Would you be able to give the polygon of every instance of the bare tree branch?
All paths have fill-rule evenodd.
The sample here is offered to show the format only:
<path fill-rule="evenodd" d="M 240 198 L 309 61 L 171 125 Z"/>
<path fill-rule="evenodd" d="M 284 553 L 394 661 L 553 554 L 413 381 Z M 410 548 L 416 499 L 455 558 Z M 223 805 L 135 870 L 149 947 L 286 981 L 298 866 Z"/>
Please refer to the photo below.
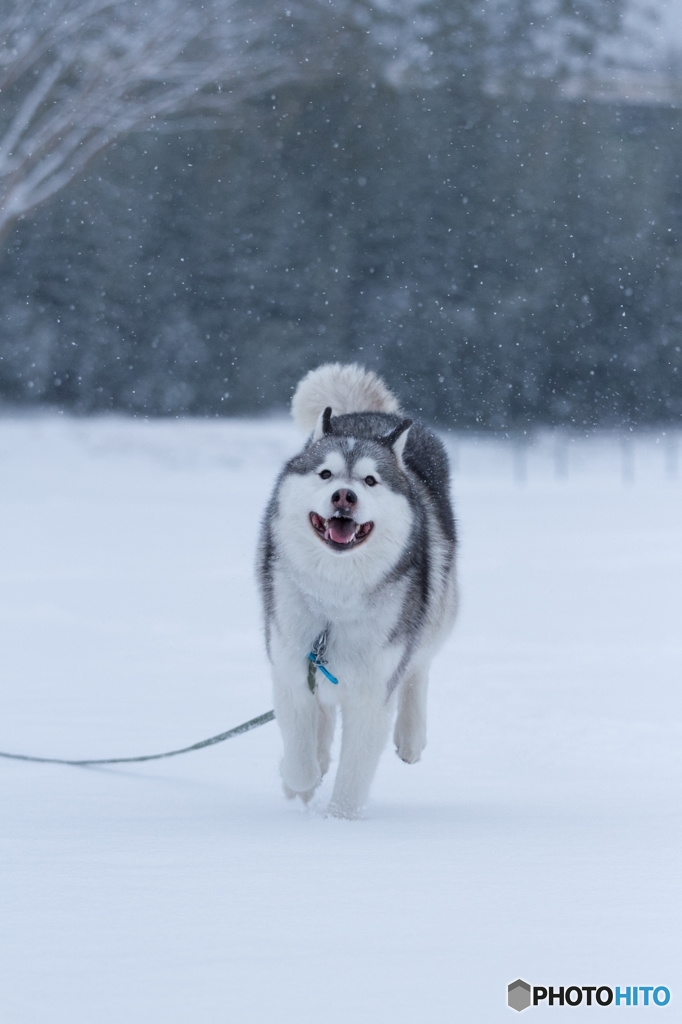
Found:
<path fill-rule="evenodd" d="M 155 119 L 199 112 L 205 104 L 214 105 L 218 91 L 223 115 L 261 92 L 312 72 L 313 65 L 296 52 L 296 45 L 282 45 L 282 20 L 293 12 L 274 12 L 266 3 L 246 5 L 238 0 L 147 0 L 142 4 L 129 0 L 8 0 L 0 6 L 0 237 L 19 219 L 59 191 L 84 169 L 88 161 L 123 134 L 153 124 Z"/>

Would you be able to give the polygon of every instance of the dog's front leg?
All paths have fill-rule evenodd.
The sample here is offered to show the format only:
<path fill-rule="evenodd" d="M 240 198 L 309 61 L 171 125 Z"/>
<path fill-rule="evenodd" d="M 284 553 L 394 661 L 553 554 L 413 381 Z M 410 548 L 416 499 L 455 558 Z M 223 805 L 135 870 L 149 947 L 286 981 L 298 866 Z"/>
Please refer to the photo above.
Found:
<path fill-rule="evenodd" d="M 329 810 L 330 815 L 343 818 L 357 818 L 367 799 L 380 756 L 387 740 L 391 720 L 392 702 L 387 703 L 383 693 L 374 695 L 356 703 L 350 701 L 342 705 L 342 740 L 339 766 Z"/>
<path fill-rule="evenodd" d="M 284 754 L 281 764 L 281 772 L 285 788 L 291 795 L 298 794 L 307 800 L 322 780 L 318 758 L 318 730 L 319 714 L 318 701 L 307 685 L 306 668 L 301 664 L 293 663 L 287 659 L 274 664 L 273 675 L 274 710 L 283 740 Z"/>
<path fill-rule="evenodd" d="M 334 734 L 336 714 L 335 706 L 325 707 L 320 703 L 319 708 L 318 731 L 318 761 L 321 773 L 324 777 L 329 768 L 331 760 L 331 750 Z"/>

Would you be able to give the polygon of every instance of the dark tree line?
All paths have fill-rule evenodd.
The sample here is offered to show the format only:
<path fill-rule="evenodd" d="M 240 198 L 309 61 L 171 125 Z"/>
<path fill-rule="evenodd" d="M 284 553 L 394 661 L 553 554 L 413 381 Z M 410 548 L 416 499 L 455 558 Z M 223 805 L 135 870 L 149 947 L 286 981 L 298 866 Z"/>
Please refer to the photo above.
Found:
<path fill-rule="evenodd" d="M 421 32 L 433 68 L 413 54 L 414 68 L 395 83 L 396 70 L 374 75 L 373 56 L 358 48 L 352 74 L 333 73 L 309 84 L 299 82 L 262 97 L 226 127 L 128 135 L 97 160 L 86 179 L 73 183 L 5 239 L 0 286 L 0 394 L 8 401 L 59 405 L 81 411 L 121 409 L 141 414 L 240 414 L 283 406 L 304 370 L 329 359 L 362 361 L 383 373 L 411 407 L 442 423 L 503 427 L 539 422 L 585 425 L 678 421 L 682 415 L 682 300 L 681 291 L 682 143 L 677 110 L 561 100 L 554 77 L 514 76 L 498 52 L 482 71 L 476 54 L 499 43 L 470 19 L 468 45 L 446 46 L 448 34 Z M 516 52 L 531 44 L 522 33 Z"/>

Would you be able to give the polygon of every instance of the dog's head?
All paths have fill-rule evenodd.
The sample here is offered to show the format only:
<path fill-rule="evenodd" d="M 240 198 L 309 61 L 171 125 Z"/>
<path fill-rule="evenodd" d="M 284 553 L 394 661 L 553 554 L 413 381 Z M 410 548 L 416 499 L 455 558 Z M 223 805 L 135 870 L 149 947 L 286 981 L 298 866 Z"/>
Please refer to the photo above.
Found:
<path fill-rule="evenodd" d="M 310 443 L 289 465 L 280 493 L 279 506 L 280 515 L 293 526 L 292 517 L 298 525 L 291 532 L 299 539 L 324 548 L 332 555 L 348 556 L 363 549 L 382 547 L 387 541 L 396 553 L 400 551 L 409 533 L 412 515 L 408 498 L 410 486 L 402 459 L 411 420 L 402 421 L 383 437 L 360 438 L 333 433 L 330 409 L 326 409 L 320 417 Z M 304 522 L 306 527 L 303 536 L 300 527 Z"/>

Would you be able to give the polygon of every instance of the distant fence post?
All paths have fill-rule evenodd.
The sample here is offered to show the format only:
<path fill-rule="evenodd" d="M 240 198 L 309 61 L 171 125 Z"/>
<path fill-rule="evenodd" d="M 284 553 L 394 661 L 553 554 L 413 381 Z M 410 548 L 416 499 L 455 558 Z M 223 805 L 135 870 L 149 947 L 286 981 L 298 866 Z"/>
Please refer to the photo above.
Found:
<path fill-rule="evenodd" d="M 556 478 L 563 479 L 567 479 L 569 472 L 568 447 L 568 441 L 563 431 L 555 434 L 555 439 L 553 451 L 554 457 L 554 474 Z"/>
<path fill-rule="evenodd" d="M 632 436 L 624 435 L 621 439 L 621 475 L 624 483 L 629 484 L 634 483 L 635 469 L 635 464 L 634 441 Z"/>
<path fill-rule="evenodd" d="M 665 456 L 665 463 L 666 475 L 670 480 L 677 479 L 678 473 L 678 438 L 676 433 L 672 431 L 666 433 Z"/>
<path fill-rule="evenodd" d="M 451 435 L 449 448 L 450 464 L 450 468 L 452 476 L 459 474 L 460 464 L 460 446 L 458 438 L 455 436 Z"/>
<path fill-rule="evenodd" d="M 513 467 L 513 476 L 515 481 L 520 484 L 525 484 L 527 477 L 527 458 L 528 440 L 525 431 L 523 434 L 515 435 L 513 439 L 512 455 Z"/>

